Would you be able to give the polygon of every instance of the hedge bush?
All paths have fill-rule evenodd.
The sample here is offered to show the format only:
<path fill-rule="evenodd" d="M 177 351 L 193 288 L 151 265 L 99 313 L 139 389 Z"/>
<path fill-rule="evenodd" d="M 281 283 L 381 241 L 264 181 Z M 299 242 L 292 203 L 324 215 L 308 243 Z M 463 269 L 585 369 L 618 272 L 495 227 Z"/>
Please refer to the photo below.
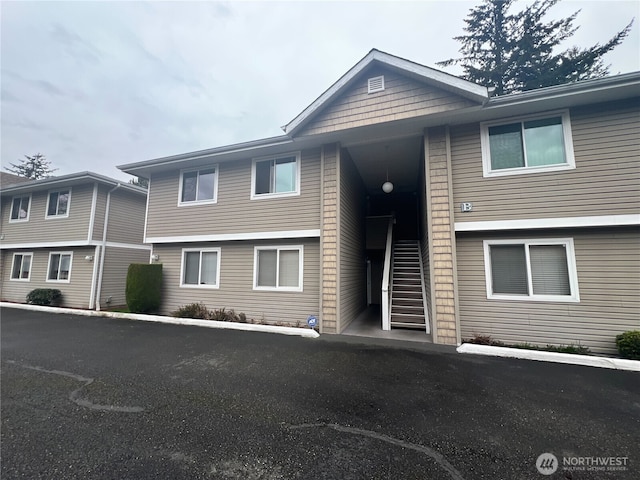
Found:
<path fill-rule="evenodd" d="M 171 312 L 171 316 L 178 318 L 206 319 L 209 319 L 209 311 L 206 306 L 202 303 L 194 303 L 186 305 L 179 307 L 176 311 Z"/>
<path fill-rule="evenodd" d="M 620 356 L 627 359 L 640 360 L 640 330 L 636 330 L 632 331 L 628 331 L 616 336 L 616 343 Z"/>
<path fill-rule="evenodd" d="M 241 312 L 236 314 L 233 309 L 227 310 L 225 308 L 214 310 L 210 310 L 202 303 L 192 303 L 179 307 L 176 311 L 171 312 L 171 316 L 178 318 L 186 318 L 233 322 L 246 323 L 247 319 L 245 314 Z"/>
<path fill-rule="evenodd" d="M 37 288 L 33 290 L 27 294 L 26 299 L 27 303 L 29 304 L 45 306 L 52 305 L 52 304 L 57 305 L 62 298 L 62 294 L 60 290 L 56 289 Z"/>
<path fill-rule="evenodd" d="M 131 264 L 128 269 L 126 285 L 126 301 L 130 312 L 135 313 L 148 313 L 157 311 L 160 307 L 161 301 L 162 269 L 162 264 Z"/>

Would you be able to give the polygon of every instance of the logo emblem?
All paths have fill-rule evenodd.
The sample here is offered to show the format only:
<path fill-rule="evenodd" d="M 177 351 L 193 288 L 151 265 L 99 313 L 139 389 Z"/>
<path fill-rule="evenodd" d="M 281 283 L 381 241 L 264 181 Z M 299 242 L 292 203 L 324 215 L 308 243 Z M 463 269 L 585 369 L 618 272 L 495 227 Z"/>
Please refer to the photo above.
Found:
<path fill-rule="evenodd" d="M 543 475 L 547 476 L 551 475 L 557 471 L 558 465 L 558 461 L 555 455 L 551 453 L 546 452 L 539 455 L 536 461 L 536 467 L 539 473 Z"/>

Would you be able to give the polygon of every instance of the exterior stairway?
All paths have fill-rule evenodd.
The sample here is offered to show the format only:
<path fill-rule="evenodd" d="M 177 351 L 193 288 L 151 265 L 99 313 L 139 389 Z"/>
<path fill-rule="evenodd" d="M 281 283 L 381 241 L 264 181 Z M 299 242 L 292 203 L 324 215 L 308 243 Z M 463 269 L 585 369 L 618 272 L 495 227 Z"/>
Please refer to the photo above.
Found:
<path fill-rule="evenodd" d="M 391 309 L 390 322 L 392 328 L 407 328 L 426 329 L 426 318 L 423 299 L 423 280 L 420 259 L 421 254 L 418 241 L 414 240 L 398 240 L 393 247 L 393 259 Z"/>

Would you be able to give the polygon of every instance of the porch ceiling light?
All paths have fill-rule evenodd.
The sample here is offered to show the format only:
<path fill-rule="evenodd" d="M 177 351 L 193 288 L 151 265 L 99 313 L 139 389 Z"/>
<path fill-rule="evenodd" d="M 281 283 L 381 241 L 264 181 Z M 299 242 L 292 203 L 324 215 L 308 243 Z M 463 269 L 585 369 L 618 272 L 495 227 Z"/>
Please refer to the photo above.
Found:
<path fill-rule="evenodd" d="M 386 175 L 386 181 L 382 184 L 382 189 L 384 193 L 388 194 L 392 192 L 394 187 L 393 183 L 389 181 L 388 168 L 387 166 Z M 386 148 L 388 153 L 388 145 Z"/>

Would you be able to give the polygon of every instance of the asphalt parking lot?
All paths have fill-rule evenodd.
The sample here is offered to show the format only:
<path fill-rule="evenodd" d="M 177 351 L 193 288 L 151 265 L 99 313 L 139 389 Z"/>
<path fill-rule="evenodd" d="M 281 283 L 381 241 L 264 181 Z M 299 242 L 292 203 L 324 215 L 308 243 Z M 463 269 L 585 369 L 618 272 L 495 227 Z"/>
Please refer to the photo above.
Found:
<path fill-rule="evenodd" d="M 415 344 L 372 345 L 323 336 L 317 339 L 34 312 L 5 308 L 1 309 L 1 479 L 9 479 L 427 479 L 601 479 L 640 478 L 640 373 L 449 353 Z M 552 475 L 541 475 L 535 462 L 542 453 L 552 453 L 561 464 Z M 615 458 L 618 462 L 594 465 L 590 459 Z"/>

